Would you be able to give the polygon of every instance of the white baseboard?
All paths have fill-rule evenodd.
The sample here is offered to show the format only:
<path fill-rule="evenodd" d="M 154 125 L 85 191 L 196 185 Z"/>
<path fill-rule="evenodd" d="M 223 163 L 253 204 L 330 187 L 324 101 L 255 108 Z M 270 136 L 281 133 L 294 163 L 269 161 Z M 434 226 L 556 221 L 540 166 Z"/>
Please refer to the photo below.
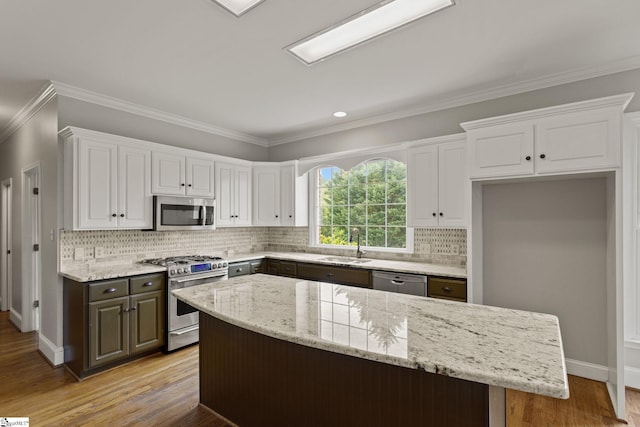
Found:
<path fill-rule="evenodd" d="M 22 316 L 12 308 L 10 310 L 10 320 L 21 332 L 22 330 Z"/>
<path fill-rule="evenodd" d="M 39 337 L 39 343 L 38 348 L 43 355 L 49 360 L 49 362 L 55 366 L 61 366 L 64 362 L 64 348 L 56 346 L 42 334 L 40 332 Z"/>
<path fill-rule="evenodd" d="M 571 359 L 566 359 L 566 365 L 568 374 L 590 379 L 597 381 L 604 382 L 608 382 L 608 375 L 609 371 L 608 367 Z"/>

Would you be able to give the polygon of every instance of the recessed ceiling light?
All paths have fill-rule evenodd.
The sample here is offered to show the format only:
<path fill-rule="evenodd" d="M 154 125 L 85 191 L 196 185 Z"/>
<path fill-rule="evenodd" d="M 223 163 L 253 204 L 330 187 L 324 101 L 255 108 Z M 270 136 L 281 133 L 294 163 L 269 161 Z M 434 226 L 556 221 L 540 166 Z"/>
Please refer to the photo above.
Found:
<path fill-rule="evenodd" d="M 338 111 L 333 113 L 333 116 L 337 118 L 342 118 L 347 116 L 347 113 L 343 111 Z"/>
<path fill-rule="evenodd" d="M 212 0 L 224 8 L 238 17 L 247 12 L 265 0 Z"/>
<path fill-rule="evenodd" d="M 454 5 L 454 0 L 386 0 L 353 16 L 338 24 L 321 31 L 285 48 L 302 61 L 309 65 L 375 38 L 425 16 Z"/>

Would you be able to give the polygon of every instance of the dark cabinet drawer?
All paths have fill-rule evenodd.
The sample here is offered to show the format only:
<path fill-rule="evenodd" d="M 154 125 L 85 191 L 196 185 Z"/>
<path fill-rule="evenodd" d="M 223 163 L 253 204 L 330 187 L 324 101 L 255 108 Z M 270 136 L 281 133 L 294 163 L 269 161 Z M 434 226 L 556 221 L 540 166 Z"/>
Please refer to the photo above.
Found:
<path fill-rule="evenodd" d="M 332 283 L 371 288 L 369 270 L 344 267 L 336 267 L 323 265 L 309 264 L 302 263 L 298 265 L 298 277 L 310 280 L 314 280 Z"/>
<path fill-rule="evenodd" d="M 297 265 L 295 262 L 283 261 L 279 261 L 278 263 L 277 272 L 278 270 L 278 275 L 290 277 L 297 277 Z"/>
<path fill-rule="evenodd" d="M 255 274 L 264 272 L 263 265 L 264 265 L 263 260 L 256 260 L 250 262 L 250 268 L 251 274 Z"/>
<path fill-rule="evenodd" d="M 228 273 L 229 278 L 246 275 L 251 274 L 251 264 L 248 260 L 247 262 L 240 262 L 229 264 L 229 268 Z"/>
<path fill-rule="evenodd" d="M 129 279 L 119 279 L 117 280 L 112 280 L 94 283 L 89 285 L 89 301 L 92 302 L 105 300 L 129 295 Z"/>
<path fill-rule="evenodd" d="M 462 279 L 443 278 L 435 277 L 428 277 L 428 290 L 427 297 L 447 299 L 456 301 L 467 302 L 467 291 L 466 280 Z"/>
<path fill-rule="evenodd" d="M 164 290 L 165 284 L 164 274 L 151 274 L 153 275 L 136 276 L 130 279 L 130 294 L 136 294 L 153 291 L 157 291 Z"/>

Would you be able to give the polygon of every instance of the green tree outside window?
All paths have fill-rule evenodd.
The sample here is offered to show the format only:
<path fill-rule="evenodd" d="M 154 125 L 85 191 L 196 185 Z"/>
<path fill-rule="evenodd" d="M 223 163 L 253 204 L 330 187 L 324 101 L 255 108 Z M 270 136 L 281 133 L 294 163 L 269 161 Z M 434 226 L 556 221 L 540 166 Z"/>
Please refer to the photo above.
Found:
<path fill-rule="evenodd" d="M 350 242 L 352 229 L 359 228 L 361 235 L 361 245 L 370 247 L 393 248 L 406 248 L 406 165 L 402 162 L 386 159 L 379 159 L 363 163 L 348 171 L 335 167 L 320 168 L 317 172 L 318 210 L 319 223 L 317 228 L 319 244 L 351 246 L 357 242 Z"/>

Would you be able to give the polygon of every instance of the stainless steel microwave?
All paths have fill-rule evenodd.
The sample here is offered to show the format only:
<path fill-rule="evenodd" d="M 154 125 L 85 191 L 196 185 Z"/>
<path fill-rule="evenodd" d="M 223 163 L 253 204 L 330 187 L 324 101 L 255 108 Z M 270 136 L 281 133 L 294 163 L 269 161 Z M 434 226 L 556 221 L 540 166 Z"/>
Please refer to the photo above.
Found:
<path fill-rule="evenodd" d="M 181 197 L 154 196 L 154 225 L 153 229 L 158 231 L 173 230 L 210 230 L 215 229 L 215 199 L 203 198 Z"/>

